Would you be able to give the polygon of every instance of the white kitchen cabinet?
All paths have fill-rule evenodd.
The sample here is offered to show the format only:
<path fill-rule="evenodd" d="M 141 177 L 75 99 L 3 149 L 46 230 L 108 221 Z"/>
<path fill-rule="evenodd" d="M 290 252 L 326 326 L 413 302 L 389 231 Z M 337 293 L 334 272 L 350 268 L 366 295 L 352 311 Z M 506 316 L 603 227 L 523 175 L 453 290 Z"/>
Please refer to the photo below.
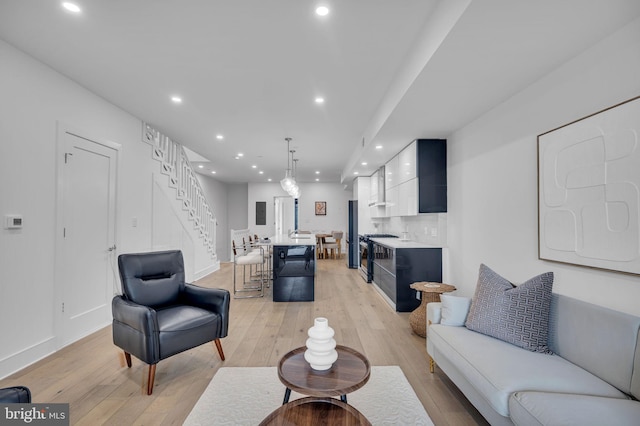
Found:
<path fill-rule="evenodd" d="M 398 154 L 398 169 L 397 184 L 399 185 L 417 177 L 417 142 L 415 141 Z"/>
<path fill-rule="evenodd" d="M 393 186 L 395 187 L 387 189 L 386 194 L 386 208 L 385 210 L 387 217 L 399 216 L 399 201 L 398 196 L 399 198 L 398 186 Z"/>
<path fill-rule="evenodd" d="M 368 202 L 369 205 L 373 204 L 378 202 L 378 188 L 379 190 L 378 183 L 378 171 L 375 171 L 370 177 L 370 192 Z"/>
<path fill-rule="evenodd" d="M 413 216 L 418 214 L 418 179 L 416 178 L 404 182 L 397 186 L 398 200 L 397 216 Z"/>
<path fill-rule="evenodd" d="M 398 185 L 399 171 L 399 156 L 397 155 L 387 162 L 385 166 L 385 184 L 386 189 L 392 188 Z"/>

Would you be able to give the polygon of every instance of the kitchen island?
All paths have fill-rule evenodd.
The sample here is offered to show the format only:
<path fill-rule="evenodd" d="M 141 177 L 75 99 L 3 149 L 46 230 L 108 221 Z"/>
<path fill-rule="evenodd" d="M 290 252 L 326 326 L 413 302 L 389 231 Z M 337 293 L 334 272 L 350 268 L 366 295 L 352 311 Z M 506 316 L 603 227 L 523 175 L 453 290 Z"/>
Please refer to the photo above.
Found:
<path fill-rule="evenodd" d="M 306 301 L 314 301 L 315 271 L 315 258 L 316 238 L 314 234 L 278 235 L 271 238 L 273 249 L 273 302 Z"/>

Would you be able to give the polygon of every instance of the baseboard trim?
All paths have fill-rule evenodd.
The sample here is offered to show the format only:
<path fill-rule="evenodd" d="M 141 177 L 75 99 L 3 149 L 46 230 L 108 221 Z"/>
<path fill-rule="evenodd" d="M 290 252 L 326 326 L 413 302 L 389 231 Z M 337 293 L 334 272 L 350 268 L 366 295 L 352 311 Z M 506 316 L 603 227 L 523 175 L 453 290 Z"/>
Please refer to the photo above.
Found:
<path fill-rule="evenodd" d="M 205 277 L 219 270 L 220 268 L 220 262 L 216 260 L 215 262 L 214 262 L 209 266 L 196 272 L 194 275 L 194 281 L 196 281 Z"/>
<path fill-rule="evenodd" d="M 0 360 L 0 379 L 3 379 L 21 370 L 50 355 L 56 351 L 54 335 L 47 338 L 33 345 L 18 352 L 8 356 Z"/>

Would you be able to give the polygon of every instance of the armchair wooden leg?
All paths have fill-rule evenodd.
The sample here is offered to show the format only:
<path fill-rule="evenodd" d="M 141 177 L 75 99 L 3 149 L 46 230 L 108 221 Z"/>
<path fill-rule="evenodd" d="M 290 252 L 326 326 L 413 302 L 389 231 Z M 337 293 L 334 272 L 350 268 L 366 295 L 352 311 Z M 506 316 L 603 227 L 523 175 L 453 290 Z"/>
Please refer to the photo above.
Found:
<path fill-rule="evenodd" d="M 124 352 L 124 354 L 127 366 L 129 367 L 127 368 L 131 368 L 132 364 L 131 355 L 130 353 Z"/>
<path fill-rule="evenodd" d="M 214 342 L 221 359 L 223 362 L 225 359 L 225 358 L 221 343 L 220 339 L 215 339 Z"/>
<path fill-rule="evenodd" d="M 156 366 L 158 364 L 151 364 L 153 365 L 149 365 L 148 378 L 147 395 L 151 395 L 153 390 L 154 382 L 155 378 Z"/>
<path fill-rule="evenodd" d="M 435 362 L 431 356 L 429 356 L 429 367 L 430 373 L 432 373 L 433 374 L 435 370 Z"/>

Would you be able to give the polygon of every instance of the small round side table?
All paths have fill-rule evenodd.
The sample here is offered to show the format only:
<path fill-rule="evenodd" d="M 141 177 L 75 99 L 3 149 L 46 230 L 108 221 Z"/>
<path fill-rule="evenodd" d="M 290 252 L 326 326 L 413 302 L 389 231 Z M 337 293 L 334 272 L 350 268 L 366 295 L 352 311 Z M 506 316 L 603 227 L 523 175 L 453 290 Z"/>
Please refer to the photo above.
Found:
<path fill-rule="evenodd" d="M 433 302 L 440 302 L 440 294 L 456 290 L 456 287 L 451 285 L 433 282 L 416 282 L 410 285 L 410 288 L 421 292 L 421 304 L 409 315 L 409 322 L 413 330 L 418 336 L 426 338 L 426 308 L 428 303 Z"/>

